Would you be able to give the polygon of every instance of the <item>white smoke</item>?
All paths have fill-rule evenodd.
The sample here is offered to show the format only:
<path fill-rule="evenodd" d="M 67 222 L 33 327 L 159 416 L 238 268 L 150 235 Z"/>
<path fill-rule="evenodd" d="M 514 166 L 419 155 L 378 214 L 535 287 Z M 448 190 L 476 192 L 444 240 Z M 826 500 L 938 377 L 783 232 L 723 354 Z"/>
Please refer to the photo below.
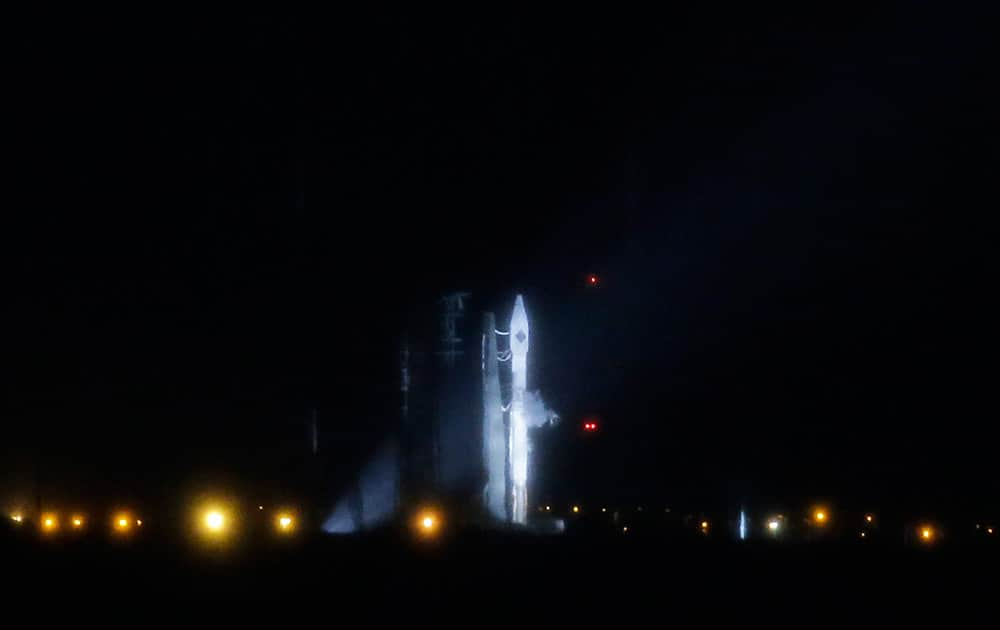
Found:
<path fill-rule="evenodd" d="M 535 428 L 547 425 L 554 425 L 559 419 L 559 414 L 547 406 L 538 391 L 526 391 L 524 397 L 524 410 L 525 420 L 528 428 Z"/>
<path fill-rule="evenodd" d="M 354 533 L 364 529 L 374 527 L 388 520 L 396 508 L 399 476 L 398 465 L 398 445 L 392 440 L 388 440 L 381 445 L 367 465 L 362 469 L 356 484 L 348 494 L 340 499 L 324 523 L 323 528 L 327 533 L 340 534 Z"/>

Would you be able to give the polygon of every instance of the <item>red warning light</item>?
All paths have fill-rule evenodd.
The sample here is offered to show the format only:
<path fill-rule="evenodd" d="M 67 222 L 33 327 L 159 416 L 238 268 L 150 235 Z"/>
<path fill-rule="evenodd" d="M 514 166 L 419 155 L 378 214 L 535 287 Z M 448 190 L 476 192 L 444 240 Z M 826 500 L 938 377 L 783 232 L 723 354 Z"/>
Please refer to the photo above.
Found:
<path fill-rule="evenodd" d="M 588 421 L 583 424 L 583 429 L 588 432 L 593 432 L 597 431 L 598 427 L 597 422 Z"/>
<path fill-rule="evenodd" d="M 593 287 L 599 285 L 599 280 L 598 276 L 594 274 L 590 274 L 587 278 L 588 285 Z"/>

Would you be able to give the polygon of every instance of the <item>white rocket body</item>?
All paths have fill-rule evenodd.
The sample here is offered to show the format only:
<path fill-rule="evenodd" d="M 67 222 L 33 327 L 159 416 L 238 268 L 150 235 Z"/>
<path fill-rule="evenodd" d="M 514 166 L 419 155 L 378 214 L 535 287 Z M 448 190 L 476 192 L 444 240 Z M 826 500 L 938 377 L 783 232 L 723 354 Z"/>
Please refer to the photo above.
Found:
<path fill-rule="evenodd" d="M 512 377 L 512 395 L 510 419 L 509 455 L 513 497 L 512 522 L 525 524 L 527 520 L 527 490 L 528 448 L 527 425 L 524 406 L 527 370 L 527 356 L 529 349 L 529 326 L 522 296 L 517 295 L 509 327 Z"/>

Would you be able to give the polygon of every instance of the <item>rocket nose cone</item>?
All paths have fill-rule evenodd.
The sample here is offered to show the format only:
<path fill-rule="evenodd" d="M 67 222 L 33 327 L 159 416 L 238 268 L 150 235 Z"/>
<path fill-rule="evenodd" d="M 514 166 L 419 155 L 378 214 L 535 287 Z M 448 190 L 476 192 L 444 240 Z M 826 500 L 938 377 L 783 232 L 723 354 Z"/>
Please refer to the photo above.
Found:
<path fill-rule="evenodd" d="M 511 319 L 511 329 L 519 325 L 526 326 L 527 324 L 527 317 L 522 296 L 518 295 L 516 298 Z"/>
<path fill-rule="evenodd" d="M 511 319 L 509 328 L 511 336 L 511 349 L 515 354 L 526 352 L 529 333 L 529 326 L 522 296 L 517 295 Z"/>

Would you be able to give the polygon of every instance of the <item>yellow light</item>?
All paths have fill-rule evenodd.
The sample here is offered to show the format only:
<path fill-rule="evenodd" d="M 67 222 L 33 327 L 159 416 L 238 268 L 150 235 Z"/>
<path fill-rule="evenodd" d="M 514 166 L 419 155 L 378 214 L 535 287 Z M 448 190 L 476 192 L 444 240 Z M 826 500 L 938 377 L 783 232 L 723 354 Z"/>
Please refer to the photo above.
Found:
<path fill-rule="evenodd" d="M 920 527 L 919 533 L 921 541 L 925 543 L 929 543 L 933 541 L 935 534 L 934 528 L 928 525 L 925 525 Z"/>
<path fill-rule="evenodd" d="M 861 538 L 865 538 L 866 536 L 866 532 L 860 532 L 860 536 Z"/>
<path fill-rule="evenodd" d="M 438 535 L 442 526 L 442 518 L 436 510 L 429 508 L 425 508 L 417 513 L 414 526 L 420 536 L 426 538 L 431 538 Z"/>
<path fill-rule="evenodd" d="M 137 523 L 131 512 L 125 511 L 121 511 L 114 514 L 112 521 L 113 530 L 120 535 L 127 535 L 131 534 L 133 525 Z"/>
<path fill-rule="evenodd" d="M 211 531 L 217 532 L 223 530 L 225 523 L 225 517 L 221 512 L 213 510 L 205 514 L 204 522 L 205 526 Z"/>
<path fill-rule="evenodd" d="M 602 507 L 601 510 L 602 513 L 605 513 L 606 512 L 606 508 Z"/>
<path fill-rule="evenodd" d="M 71 522 L 73 529 L 82 529 L 84 522 L 84 518 L 80 515 L 73 515 Z"/>
<path fill-rule="evenodd" d="M 138 526 L 142 526 L 143 524 L 142 520 L 141 519 L 137 519 L 136 521 L 136 525 Z"/>
<path fill-rule="evenodd" d="M 545 507 L 545 511 L 551 511 L 551 507 L 550 505 L 546 505 Z"/>
<path fill-rule="evenodd" d="M 709 527 L 709 523 L 706 521 L 702 521 L 701 523 L 701 527 L 702 529 L 706 529 Z"/>
<path fill-rule="evenodd" d="M 575 513 L 579 513 L 580 509 L 579 506 L 574 505 L 571 510 Z"/>
<path fill-rule="evenodd" d="M 23 521 L 23 517 L 21 514 L 17 513 L 11 516 L 12 520 L 17 523 L 21 523 Z"/>
<path fill-rule="evenodd" d="M 986 529 L 988 535 L 992 535 L 994 532 L 994 531 L 993 527 L 988 527 L 987 530 Z"/>
<path fill-rule="evenodd" d="M 264 506 L 263 505 L 259 505 L 258 508 L 261 512 L 264 508 Z"/>
<path fill-rule="evenodd" d="M 865 517 L 865 521 L 868 523 L 872 523 L 874 519 L 873 515 L 871 514 L 866 514 Z"/>
<path fill-rule="evenodd" d="M 812 521 L 814 525 L 822 527 L 828 524 L 830 518 L 830 514 L 826 507 L 816 507 L 812 513 Z"/>
<path fill-rule="evenodd" d="M 288 533 L 293 530 L 295 522 L 293 516 L 289 513 L 284 512 L 277 515 L 275 522 L 275 525 L 278 531 L 284 533 Z"/>
<path fill-rule="evenodd" d="M 772 532 L 776 532 L 779 529 L 780 525 L 779 521 L 776 519 L 770 519 L 767 524 L 768 529 Z"/>
<path fill-rule="evenodd" d="M 54 513 L 44 513 L 41 517 L 40 523 L 42 531 L 47 534 L 55 533 L 59 527 L 59 521 L 58 516 Z"/>
<path fill-rule="evenodd" d="M 228 548 L 230 544 L 238 542 L 242 523 L 240 517 L 242 513 L 239 503 L 228 495 L 212 494 L 202 494 L 194 499 L 189 516 L 189 532 L 193 538 L 208 548 L 220 550 Z M 259 499 L 255 499 L 252 505 L 244 506 L 244 510 L 249 508 L 255 513 Z M 272 520 L 268 525 L 277 528 L 277 520 Z M 269 519 L 275 519 L 280 515 L 272 514 Z M 153 527 L 156 522 L 151 522 L 147 527 Z"/>
<path fill-rule="evenodd" d="M 629 529 L 628 526 L 624 526 L 623 529 L 623 533 L 627 533 Z"/>

